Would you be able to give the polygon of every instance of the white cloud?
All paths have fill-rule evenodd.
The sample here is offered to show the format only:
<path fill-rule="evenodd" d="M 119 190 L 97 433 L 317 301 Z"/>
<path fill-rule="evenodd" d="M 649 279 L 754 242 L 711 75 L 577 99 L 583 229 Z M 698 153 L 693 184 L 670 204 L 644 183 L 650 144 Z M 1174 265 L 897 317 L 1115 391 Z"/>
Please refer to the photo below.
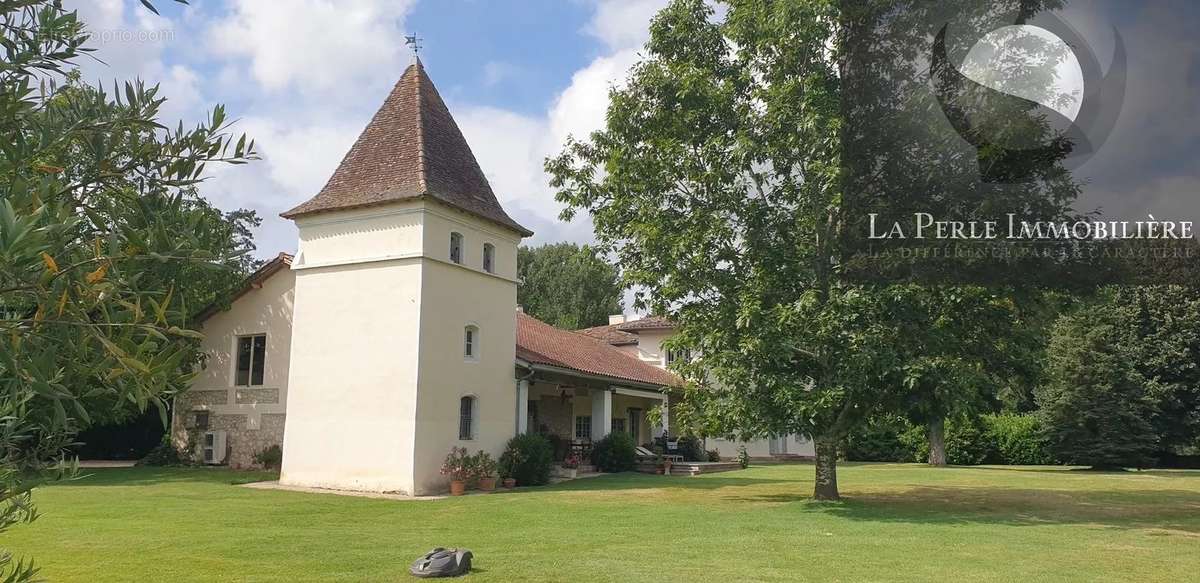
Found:
<path fill-rule="evenodd" d="M 233 60 L 244 60 L 251 75 L 263 88 L 273 91 L 320 91 L 353 90 L 361 83 L 370 83 L 379 77 L 379 71 L 399 71 L 403 46 L 403 20 L 412 7 L 413 0 L 231 0 L 229 13 L 214 22 L 209 33 L 209 47 L 216 55 Z"/>
<path fill-rule="evenodd" d="M 652 17 L 667 4 L 667 0 L 597 0 L 595 14 L 584 30 L 607 44 L 611 51 L 641 47 L 649 37 L 649 23 Z"/>

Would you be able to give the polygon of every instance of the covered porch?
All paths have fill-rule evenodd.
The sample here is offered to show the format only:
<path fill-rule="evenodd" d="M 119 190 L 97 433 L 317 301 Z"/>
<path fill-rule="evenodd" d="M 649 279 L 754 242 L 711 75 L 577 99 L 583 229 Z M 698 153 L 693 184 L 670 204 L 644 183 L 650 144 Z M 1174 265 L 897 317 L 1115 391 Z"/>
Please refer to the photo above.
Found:
<path fill-rule="evenodd" d="M 575 453 L 585 460 L 590 454 L 591 444 L 614 432 L 629 434 L 636 444 L 651 447 L 654 439 L 669 431 L 669 396 L 660 387 L 568 370 L 557 370 L 553 367 L 526 363 L 525 376 L 517 381 L 516 417 L 518 434 L 531 432 L 546 435 L 556 446 L 556 457 L 562 458 L 565 453 Z M 649 420 L 653 409 L 662 411 L 662 424 L 654 424 Z"/>

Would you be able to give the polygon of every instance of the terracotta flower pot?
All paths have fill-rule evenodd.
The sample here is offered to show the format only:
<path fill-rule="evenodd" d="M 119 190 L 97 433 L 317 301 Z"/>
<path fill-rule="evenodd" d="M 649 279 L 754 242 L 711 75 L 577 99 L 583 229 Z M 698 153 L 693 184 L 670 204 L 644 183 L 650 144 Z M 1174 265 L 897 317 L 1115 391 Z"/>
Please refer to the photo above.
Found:
<path fill-rule="evenodd" d="M 450 494 L 453 496 L 459 496 L 464 495 L 466 488 L 466 482 L 463 480 L 452 480 L 450 483 Z"/>
<path fill-rule="evenodd" d="M 484 478 L 479 478 L 478 483 L 478 489 L 485 492 L 489 492 L 495 490 L 496 480 L 494 477 L 486 477 Z"/>
<path fill-rule="evenodd" d="M 509 489 L 513 489 L 516 485 L 516 480 L 513 478 L 505 478 L 502 483 L 504 488 Z"/>

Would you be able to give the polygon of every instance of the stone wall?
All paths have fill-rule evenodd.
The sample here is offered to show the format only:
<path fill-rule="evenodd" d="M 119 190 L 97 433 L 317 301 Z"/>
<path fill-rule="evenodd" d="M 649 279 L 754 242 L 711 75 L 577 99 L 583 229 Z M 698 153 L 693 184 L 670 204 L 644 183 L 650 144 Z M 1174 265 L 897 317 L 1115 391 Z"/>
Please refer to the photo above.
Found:
<path fill-rule="evenodd" d="M 559 396 L 546 395 L 541 397 L 537 402 L 538 418 L 538 427 L 530 429 L 535 431 L 558 435 L 568 440 L 574 437 L 573 401 L 569 399 L 564 402 Z"/>
<path fill-rule="evenodd" d="M 202 460 L 202 438 L 205 431 L 197 426 L 197 413 L 208 413 L 208 430 L 222 430 L 227 432 L 227 448 L 226 464 L 233 469 L 246 469 L 258 467 L 253 458 L 259 452 L 273 445 L 283 445 L 285 414 L 225 413 L 195 409 L 210 400 L 210 396 L 196 393 L 207 393 L 211 391 L 199 391 L 181 397 L 177 402 L 172 428 L 172 439 L 176 447 L 183 451 L 191 453 L 198 463 Z M 252 415 L 257 415 L 257 427 L 252 427 Z M 238 401 L 245 398 L 239 390 Z M 199 397 L 196 403 L 192 397 Z"/>

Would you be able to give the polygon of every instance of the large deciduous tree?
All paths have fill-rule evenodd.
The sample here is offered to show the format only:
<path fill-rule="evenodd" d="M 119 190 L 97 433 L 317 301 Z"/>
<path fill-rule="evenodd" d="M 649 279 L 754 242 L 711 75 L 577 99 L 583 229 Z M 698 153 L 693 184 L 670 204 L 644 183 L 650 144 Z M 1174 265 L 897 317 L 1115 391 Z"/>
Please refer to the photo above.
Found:
<path fill-rule="evenodd" d="M 612 91 L 605 128 L 582 141 L 571 140 L 546 166 L 568 219 L 581 210 L 590 213 L 602 250 L 615 254 L 626 282 L 643 291 L 637 301 L 680 323 L 672 344 L 692 348 L 699 358 L 677 366 L 695 385 L 675 410 L 702 433 L 747 438 L 803 432 L 814 437 L 817 457 L 814 498 L 837 499 L 836 454 L 839 441 L 874 408 L 894 407 L 906 397 L 905 370 L 939 371 L 908 378 L 954 378 L 959 383 L 986 364 L 981 356 L 947 361 L 961 340 L 951 332 L 922 338 L 937 346 L 922 354 L 910 345 L 914 323 L 930 319 L 912 311 L 929 297 L 928 289 L 906 283 L 930 276 L 943 285 L 960 283 L 953 275 L 1001 275 L 993 266 L 976 261 L 905 263 L 887 259 L 862 261 L 863 228 L 871 211 L 896 217 L 950 208 L 959 216 L 993 217 L 1013 208 L 1033 209 L 1038 217 L 1058 217 L 1077 190 L 1054 164 L 1021 169 L 1036 185 L 981 186 L 979 178 L 989 150 L 965 153 L 928 90 L 929 23 L 943 18 L 941 3 L 889 0 L 735 0 L 719 3 L 725 10 L 719 20 L 711 2 L 675 0 L 653 20 L 644 60 L 634 67 L 625 85 Z M 1023 16 L 1055 1 L 1014 0 L 1000 3 L 970 3 L 962 20 L 980 28 L 1019 11 Z"/>
<path fill-rule="evenodd" d="M 558 243 L 532 247 L 520 247 L 518 251 L 518 302 L 526 312 L 552 325 L 566 329 L 577 329 L 607 324 L 609 315 L 621 313 L 623 289 L 619 282 L 618 271 L 592 248 L 568 243 Z"/>
<path fill-rule="evenodd" d="M 699 0 L 674 1 L 653 20 L 646 59 L 634 67 L 626 87 L 612 91 L 606 127 L 584 142 L 574 141 L 546 164 L 559 200 L 568 204 L 566 219 L 579 209 L 590 212 L 600 244 L 617 255 L 626 282 L 644 288 L 638 300 L 657 313 L 670 313 L 680 326 L 673 341 L 694 348 L 698 357 L 680 369 L 697 381 L 715 380 L 720 390 L 697 390 L 675 410 L 708 434 L 753 437 L 799 433 L 814 435 L 817 451 L 815 498 L 837 499 L 836 454 L 838 440 L 879 396 L 875 389 L 889 364 L 890 334 L 878 325 L 888 303 L 866 290 L 841 284 L 836 276 L 840 189 L 839 14 L 831 1 L 733 2 L 723 22 L 714 22 L 711 6 Z"/>
<path fill-rule="evenodd" d="M 155 407 L 164 412 L 170 396 L 186 388 L 196 356 L 197 333 L 186 328 L 194 302 L 214 300 L 222 283 L 205 292 L 189 286 L 207 276 L 238 269 L 247 247 L 244 228 L 254 222 L 252 215 L 224 216 L 195 195 L 207 163 L 241 163 L 253 157 L 253 144 L 231 133 L 223 108 L 217 107 L 207 121 L 191 129 L 165 127 L 156 121 L 163 99 L 141 83 L 128 83 L 111 94 L 83 85 L 69 75 L 70 62 L 85 51 L 86 33 L 76 15 L 52 0 L 0 0 L 0 28 L 5 56 L 0 66 L 0 279 L 0 531 L 36 518 L 30 492 L 40 482 L 72 471 L 63 454 L 75 431 L 114 409 Z M 22 582 L 36 576 L 31 563 L 0 554 L 0 579 Z"/>

